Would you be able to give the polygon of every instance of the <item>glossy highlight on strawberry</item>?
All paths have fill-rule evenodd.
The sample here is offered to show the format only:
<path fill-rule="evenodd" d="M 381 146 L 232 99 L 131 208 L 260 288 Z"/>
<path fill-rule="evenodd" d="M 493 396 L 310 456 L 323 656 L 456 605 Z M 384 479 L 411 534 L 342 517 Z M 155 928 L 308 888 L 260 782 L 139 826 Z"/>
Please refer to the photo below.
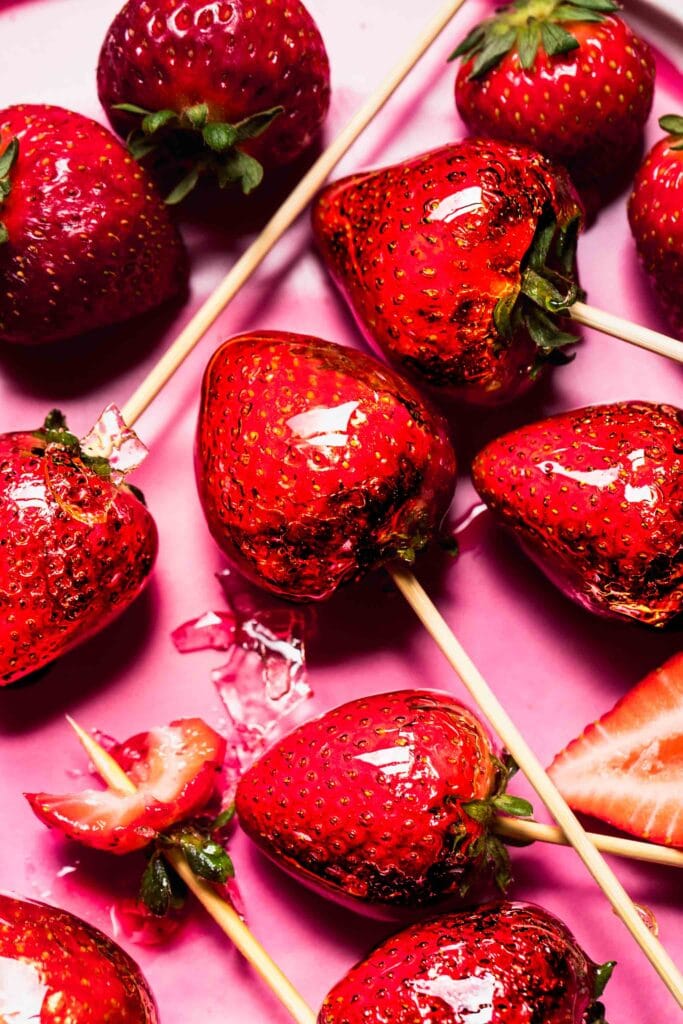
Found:
<path fill-rule="evenodd" d="M 683 339 L 683 116 L 669 115 L 660 119 L 660 125 L 668 134 L 653 147 L 636 176 L 629 202 L 629 222 L 641 260 L 675 329 Z"/>
<path fill-rule="evenodd" d="M 674 407 L 636 401 L 595 406 L 564 413 L 521 428 L 491 442 L 473 461 L 474 486 L 502 525 L 511 529 L 540 568 L 573 600 L 597 614 L 663 628 L 683 611 L 683 413 Z"/>
<path fill-rule="evenodd" d="M 417 923 L 381 943 L 330 991 L 318 1016 L 318 1024 L 466 1024 L 477 1021 L 493 1024 L 580 1024 L 603 1021 L 603 1007 L 594 1000 L 600 996 L 614 965 L 596 966 L 581 949 L 565 924 L 536 904 L 503 901 Z"/>
<path fill-rule="evenodd" d="M 47 436 L 46 429 L 0 434 L 0 685 L 7 685 L 48 665 L 71 648 L 104 628 L 128 607 L 142 591 L 152 569 L 159 545 L 154 520 L 140 499 L 126 484 L 117 485 L 87 465 L 79 451 L 58 440 L 68 432 L 60 425 Z"/>
<path fill-rule="evenodd" d="M 21 105 L 0 110 L 0 279 L 0 341 L 28 345 L 58 341 L 128 319 L 153 309 L 180 293 L 186 287 L 187 271 L 185 248 L 167 210 L 150 179 L 111 133 L 90 119 L 58 107 L 42 105 Z"/>
<path fill-rule="evenodd" d="M 567 167 L 592 215 L 630 178 L 638 158 L 644 127 L 652 107 L 655 78 L 655 58 L 647 42 L 634 33 L 619 13 L 619 5 L 611 0 L 516 0 L 473 29 L 452 56 L 463 56 L 454 89 L 458 110 L 471 133 L 529 145 Z"/>
<path fill-rule="evenodd" d="M 562 347 L 577 340 L 563 330 L 563 319 L 556 317 L 579 296 L 575 276 L 575 245 L 582 211 L 566 173 L 528 148 L 482 139 L 451 144 L 385 169 L 352 175 L 324 188 L 312 211 L 315 235 L 324 260 L 370 343 L 376 345 L 400 368 L 445 395 L 487 405 L 507 401 L 525 391 L 545 363 L 564 360 Z"/>
<path fill-rule="evenodd" d="M 330 102 L 329 64 L 323 40 L 311 15 L 299 0 L 234 0 L 209 4 L 202 0 L 128 0 L 109 28 L 98 61 L 98 88 L 100 100 L 114 126 L 124 137 L 135 127 L 130 150 L 142 159 L 155 149 L 188 173 L 173 201 L 179 201 L 193 187 L 200 173 L 212 172 L 221 186 L 238 181 L 247 193 L 261 181 L 262 167 L 275 168 L 292 162 L 310 146 L 321 130 Z"/>
<path fill-rule="evenodd" d="M 228 558 L 247 578 L 280 596 L 294 600 L 318 600 L 330 596 L 340 585 L 360 579 L 370 570 L 398 556 L 410 561 L 434 536 L 448 508 L 455 485 L 455 459 L 444 422 L 405 380 L 367 355 L 316 338 L 273 331 L 242 335 L 223 344 L 211 359 L 204 380 L 196 446 L 196 472 L 201 501 L 212 535 Z"/>
<path fill-rule="evenodd" d="M 242 828 L 272 860 L 301 880 L 356 909 L 418 907 L 434 904 L 448 895 L 463 896 L 478 876 L 490 876 L 491 868 L 506 867 L 504 852 L 476 811 L 467 812 L 473 800 L 480 806 L 492 801 L 502 777 L 488 733 L 471 711 L 446 693 L 424 690 L 407 690 L 356 699 L 303 725 L 268 750 L 244 775 L 237 786 L 236 807 Z"/>
<path fill-rule="evenodd" d="M 0 1004 L 4 1019 L 17 1023 L 33 1021 L 43 1024 L 134 1024 L 157 1024 L 158 1018 L 153 996 L 137 965 L 127 953 L 103 933 L 66 911 L 31 900 L 21 899 L 2 892 L 0 896 L 0 958 L 2 965 Z"/>

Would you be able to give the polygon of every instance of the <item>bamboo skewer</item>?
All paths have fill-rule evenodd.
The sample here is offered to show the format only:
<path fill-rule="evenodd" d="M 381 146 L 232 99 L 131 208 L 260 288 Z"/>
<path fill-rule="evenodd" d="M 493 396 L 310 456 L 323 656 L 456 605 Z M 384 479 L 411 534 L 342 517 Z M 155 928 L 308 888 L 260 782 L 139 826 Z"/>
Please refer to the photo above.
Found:
<path fill-rule="evenodd" d="M 259 235 L 193 317 L 122 409 L 123 418 L 129 426 L 133 425 L 191 352 L 227 305 L 233 299 L 283 235 L 307 206 L 333 170 L 367 126 L 384 106 L 420 59 L 447 26 L 466 0 L 447 0 L 407 54 L 308 171 Z"/>
<path fill-rule="evenodd" d="M 387 568 L 394 582 L 463 682 L 466 688 L 584 863 L 586 867 L 679 1005 L 683 1008 L 683 976 L 659 940 L 649 931 L 624 888 L 592 842 L 531 749 L 412 572 L 401 566 L 394 564 Z"/>
<path fill-rule="evenodd" d="M 587 833 L 588 838 L 595 847 L 602 852 L 634 860 L 666 866 L 683 868 L 683 850 L 642 841 L 594 833 Z M 495 832 L 501 837 L 526 843 L 541 842 L 555 845 L 572 846 L 560 827 L 544 824 L 531 820 L 500 816 L 495 818 L 493 826 Z"/>
<path fill-rule="evenodd" d="M 578 323 L 597 330 L 635 346 L 664 356 L 676 362 L 683 363 L 683 342 L 648 328 L 637 325 L 621 317 L 606 312 L 581 302 L 576 302 L 569 309 L 570 316 Z"/>
<path fill-rule="evenodd" d="M 221 929 L 258 973 L 297 1024 L 316 1024 L 317 1016 L 270 957 L 231 905 L 218 894 L 211 884 L 194 875 L 182 852 L 177 849 L 163 850 L 164 856 Z M 135 785 L 119 765 L 97 741 L 78 725 L 71 717 L 67 716 L 68 721 L 101 777 L 113 791 L 124 794 L 131 794 L 137 791 Z"/>

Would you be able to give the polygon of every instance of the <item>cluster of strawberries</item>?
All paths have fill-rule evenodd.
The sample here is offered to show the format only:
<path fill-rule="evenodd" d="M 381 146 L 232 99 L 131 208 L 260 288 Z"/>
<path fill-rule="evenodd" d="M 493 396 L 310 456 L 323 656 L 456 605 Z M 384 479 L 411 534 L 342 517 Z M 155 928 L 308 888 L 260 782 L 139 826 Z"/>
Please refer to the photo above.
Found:
<path fill-rule="evenodd" d="M 550 366 L 568 361 L 568 312 L 579 296 L 575 247 L 585 210 L 593 217 L 623 171 L 632 175 L 653 96 L 655 67 L 649 47 L 628 28 L 611 0 L 518 0 L 472 31 L 455 53 L 464 58 L 455 83 L 458 109 L 477 137 L 329 185 L 314 202 L 313 225 L 320 252 L 367 338 L 395 367 L 321 339 L 271 331 L 231 338 L 213 355 L 204 378 L 196 448 L 197 482 L 209 529 L 242 575 L 288 601 L 319 601 L 394 558 L 409 562 L 436 537 L 456 486 L 456 460 L 446 420 L 431 403 L 456 398 L 484 407 L 518 398 Z M 266 170 L 294 161 L 318 135 L 329 104 L 329 69 L 321 34 L 299 0 L 234 0 L 224 3 L 129 0 L 108 31 L 97 68 L 100 99 L 127 147 L 97 123 L 57 107 L 17 106 L 0 112 L 0 339 L 19 344 L 51 343 L 150 310 L 184 289 L 188 264 L 169 210 L 207 175 L 251 193 Z M 354 701 L 297 730 L 258 760 L 239 782 L 236 807 L 243 829 L 276 861 L 325 893 L 361 908 L 430 907 L 493 875 L 504 889 L 509 874 L 506 851 L 492 829 L 496 813 L 529 814 L 529 806 L 504 792 L 510 771 L 476 717 L 447 694 L 413 690 Z M 683 413 L 669 406 L 632 402 L 577 409 L 521 428 L 489 444 L 473 462 L 474 485 L 491 510 L 568 596 L 598 615 L 664 628 L 683 611 Z M 158 554 L 156 527 L 138 492 L 90 455 L 54 412 L 39 430 L 0 436 L 0 681 L 6 686 L 28 677 L 107 624 L 138 596 Z M 609 969 L 592 964 L 563 925 L 540 908 L 505 902 L 416 924 L 380 946 L 333 990 L 320 1012 L 319 1024 L 463 1023 L 482 1006 L 500 1023 L 596 1024 Z M 139 788 L 134 796 L 97 792 L 29 798 L 40 819 L 87 845 L 119 853 L 151 848 L 143 891 L 157 913 L 169 907 L 174 882 L 158 853 L 158 842 L 179 846 L 199 876 L 223 884 L 233 869 L 219 841 L 226 816 L 209 819 L 226 743 L 204 723 L 189 719 L 131 740 L 111 752 Z M 33 984 L 50 994 L 40 1020 L 100 1021 L 97 998 L 114 1024 L 156 1021 L 153 1001 L 134 963 L 103 937 L 64 913 L 7 899 L 0 909 L 0 952 L 18 963 L 17 986 L 35 963 Z M 663 118 L 666 132 L 638 172 L 628 211 L 638 248 L 677 327 L 683 323 L 683 221 L 680 217 L 683 118 Z M 583 786 L 580 765 L 596 753 L 593 736 L 560 756 L 554 771 L 574 805 L 644 837 L 680 846 L 683 834 L 673 786 L 647 807 L 632 791 L 610 801 Z M 683 676 L 681 659 L 668 672 L 654 673 L 632 706 L 666 707 Z M 40 963 L 48 931 L 66 956 Z M 602 729 L 625 730 L 623 708 Z M 479 980 L 458 1003 L 457 982 Z M 632 751 L 609 769 L 619 776 Z M 171 185 L 165 204 L 157 186 Z"/>

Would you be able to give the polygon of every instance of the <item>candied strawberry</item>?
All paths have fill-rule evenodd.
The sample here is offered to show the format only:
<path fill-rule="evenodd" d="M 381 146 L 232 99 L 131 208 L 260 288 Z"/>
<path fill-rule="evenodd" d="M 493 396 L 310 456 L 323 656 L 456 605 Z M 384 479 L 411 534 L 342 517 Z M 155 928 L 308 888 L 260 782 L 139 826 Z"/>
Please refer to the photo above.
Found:
<path fill-rule="evenodd" d="M 125 484 L 117 485 L 109 476 L 109 466 L 102 460 L 88 460 L 59 413 L 51 413 L 41 431 L 0 434 L 0 686 L 11 683 L 44 667 L 82 641 L 104 628 L 128 607 L 142 591 L 156 558 L 158 540 L 155 522 L 138 495 Z"/>
<path fill-rule="evenodd" d="M 318 1017 L 318 1024 L 417 1024 L 475 1024 L 587 1024 L 602 1021 L 603 1007 L 594 1001 L 601 995 L 614 966 L 613 962 L 597 967 L 584 953 L 567 927 L 553 915 L 532 903 L 501 902 L 438 917 L 412 926 L 382 942 L 329 992 Z"/>
<path fill-rule="evenodd" d="M 652 50 L 617 13 L 620 5 L 610 0 L 515 0 L 473 29 L 452 56 L 465 56 L 457 76 L 455 93 L 458 111 L 472 133 L 531 145 L 568 168 L 591 214 L 627 182 L 639 153 L 644 127 L 652 106 L 656 68 Z"/>
<path fill-rule="evenodd" d="M 200 719 L 184 719 L 133 737 L 113 750 L 112 754 L 138 788 L 134 794 L 123 794 L 110 790 L 86 790 L 72 794 L 55 796 L 44 793 L 26 795 L 32 809 L 41 821 L 84 845 L 118 854 L 126 854 L 145 847 L 160 833 L 203 809 L 213 796 L 225 756 L 225 740 Z"/>
<path fill-rule="evenodd" d="M 473 713 L 445 692 L 409 690 L 357 699 L 299 727 L 264 754 L 239 780 L 235 805 L 242 828 L 278 865 L 336 898 L 359 907 L 417 907 L 431 904 L 450 894 L 465 894 L 477 877 L 495 872 L 502 887 L 509 881 L 506 851 L 488 829 L 496 808 L 528 815 L 530 805 L 502 793 L 508 775 L 494 753 L 488 734 Z"/>
<path fill-rule="evenodd" d="M 556 756 L 549 770 L 549 774 L 574 810 L 592 815 L 638 837 L 667 845 L 683 847 L 683 808 L 681 800 L 681 764 L 683 760 L 683 653 L 675 655 L 663 666 L 648 675 L 610 710 Z"/>
<path fill-rule="evenodd" d="M 501 523 L 512 530 L 541 569 L 572 599 L 597 614 L 663 627 L 683 611 L 683 413 L 674 407 L 643 402 L 627 402 L 590 407 L 561 414 L 521 428 L 491 442 L 473 461 L 474 486 Z"/>
<path fill-rule="evenodd" d="M 329 106 L 330 88 L 329 64 L 323 40 L 311 15 L 299 0 L 234 0 L 209 4 L 202 0 L 129 0 L 110 25 L 97 64 L 99 97 L 116 129 L 125 136 L 134 126 L 140 126 L 130 139 L 131 151 L 141 159 L 155 149 L 187 173 L 168 201 L 180 202 L 204 171 L 214 173 L 221 187 L 237 181 L 247 193 L 260 183 L 264 165 L 272 169 L 291 162 L 307 149 L 319 133 Z"/>
<path fill-rule="evenodd" d="M 317 600 L 330 596 L 340 585 L 358 579 L 373 568 L 397 556 L 410 560 L 434 535 L 449 505 L 455 484 L 455 459 L 444 423 L 411 386 L 393 372 L 362 353 L 311 337 L 272 331 L 239 336 L 223 344 L 213 356 L 205 373 L 196 447 L 196 471 L 201 500 L 211 532 L 226 555 L 246 577 L 281 596 L 296 600 Z"/>
<path fill-rule="evenodd" d="M 0 893 L 0 1007 L 2 1019 L 16 1023 L 34 1021 L 44 1024 L 104 1024 L 157 1024 L 158 1019 L 153 997 L 137 965 L 128 954 L 103 933 L 66 911 L 37 902 Z"/>
<path fill-rule="evenodd" d="M 683 205 L 683 116 L 669 115 L 660 119 L 660 126 L 669 134 L 653 147 L 636 176 L 629 204 L 629 221 L 640 257 L 676 330 L 683 333 L 683 219 L 681 212 Z"/>
<path fill-rule="evenodd" d="M 181 292 L 186 286 L 187 264 L 184 246 L 152 181 L 111 133 L 90 119 L 58 107 L 43 105 L 21 105 L 0 110 L 0 278 L 0 340 L 20 344 L 50 343 L 124 320 L 152 309 Z"/>
<path fill-rule="evenodd" d="M 313 210 L 314 230 L 322 256 L 367 337 L 401 368 L 443 393 L 486 405 L 506 401 L 525 391 L 545 363 L 565 361 L 564 346 L 576 341 L 555 318 L 579 296 L 574 276 L 576 239 L 580 224 L 580 206 L 566 173 L 532 150 L 489 140 L 469 140 L 444 147 L 381 170 L 356 174 L 325 187 Z"/>

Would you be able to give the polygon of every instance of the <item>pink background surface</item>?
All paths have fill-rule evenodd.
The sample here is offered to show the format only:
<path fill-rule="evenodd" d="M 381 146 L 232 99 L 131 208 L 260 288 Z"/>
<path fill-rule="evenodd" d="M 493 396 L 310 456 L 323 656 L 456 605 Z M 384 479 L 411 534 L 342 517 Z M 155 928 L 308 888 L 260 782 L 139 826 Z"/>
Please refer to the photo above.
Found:
<path fill-rule="evenodd" d="M 199 714 L 218 725 L 223 714 L 208 675 L 221 654 L 178 655 L 168 638 L 173 627 L 209 608 L 224 606 L 213 574 L 223 563 L 206 530 L 194 486 L 191 453 L 200 375 L 211 351 L 224 338 L 249 328 L 289 328 L 359 346 L 358 334 L 312 250 L 305 218 L 289 234 L 137 426 L 153 453 L 136 477 L 161 528 L 161 556 L 151 585 L 143 598 L 112 628 L 63 660 L 36 686 L 0 693 L 0 795 L 4 824 L 0 887 L 61 904 L 113 934 L 110 908 L 116 896 L 133 891 L 138 865 L 89 854 L 49 834 L 32 816 L 20 791 L 80 786 L 84 761 L 62 717 L 68 710 L 83 724 L 121 737 L 179 716 Z M 468 649 L 544 762 L 648 671 L 680 647 L 680 634 L 656 635 L 628 626 L 600 623 L 564 600 L 483 515 L 462 534 L 462 558 L 448 565 L 438 552 L 426 557 L 417 570 Z M 263 194 L 238 217 L 228 197 L 198 195 L 182 213 L 182 227 L 194 261 L 191 298 L 185 307 L 48 351 L 0 350 L 0 431 L 35 426 L 55 403 L 69 413 L 71 428 L 84 434 L 106 402 L 124 400 L 265 218 Z M 378 574 L 319 609 L 317 633 L 310 647 L 310 678 L 317 694 L 310 710 L 321 711 L 356 695 L 418 684 L 464 692 L 399 597 Z M 269 866 L 238 830 L 232 850 L 251 925 L 281 967 L 316 1008 L 329 988 L 390 927 L 332 907 Z M 0 104 L 50 100 L 102 119 L 95 92 L 94 69 L 101 40 L 120 0 L 16 0 L 0 7 L 3 62 Z M 564 918 L 595 960 L 620 961 L 607 995 L 608 1018 L 615 1024 L 653 1024 L 673 1019 L 674 1004 L 571 851 L 533 848 L 513 852 L 516 879 L 512 895 L 538 901 Z M 590 402 L 641 398 L 683 404 L 680 367 L 588 331 L 575 362 L 517 406 L 498 413 L 458 410 L 453 416 L 463 475 L 453 509 L 457 517 L 467 513 L 475 499 L 466 471 L 469 458 L 486 439 L 520 422 Z M 198 910 L 172 945 L 149 950 L 127 943 L 154 988 L 164 1024 L 225 1020 L 285 1024 L 288 1017 L 208 919 Z M 331 53 L 335 94 L 327 135 L 340 128 L 414 38 L 438 3 L 377 0 L 309 0 Z M 470 0 L 454 24 L 343 163 L 342 170 L 388 162 L 462 136 L 452 98 L 453 69 L 444 62 L 449 51 L 488 5 Z M 582 277 L 592 302 L 658 329 L 667 330 L 634 258 L 623 199 L 611 206 L 580 243 Z M 683 959 L 679 875 L 674 871 L 614 861 L 619 876 L 635 899 L 656 912 L 662 939 L 674 956 Z M 647 144 L 659 134 L 654 115 L 683 110 L 683 79 L 663 57 Z M 668 25 L 666 48 L 679 69 L 683 63 L 683 33 Z M 512 790 L 526 794 L 526 783 L 518 778 Z M 639 22 L 652 36 L 658 25 Z"/>

